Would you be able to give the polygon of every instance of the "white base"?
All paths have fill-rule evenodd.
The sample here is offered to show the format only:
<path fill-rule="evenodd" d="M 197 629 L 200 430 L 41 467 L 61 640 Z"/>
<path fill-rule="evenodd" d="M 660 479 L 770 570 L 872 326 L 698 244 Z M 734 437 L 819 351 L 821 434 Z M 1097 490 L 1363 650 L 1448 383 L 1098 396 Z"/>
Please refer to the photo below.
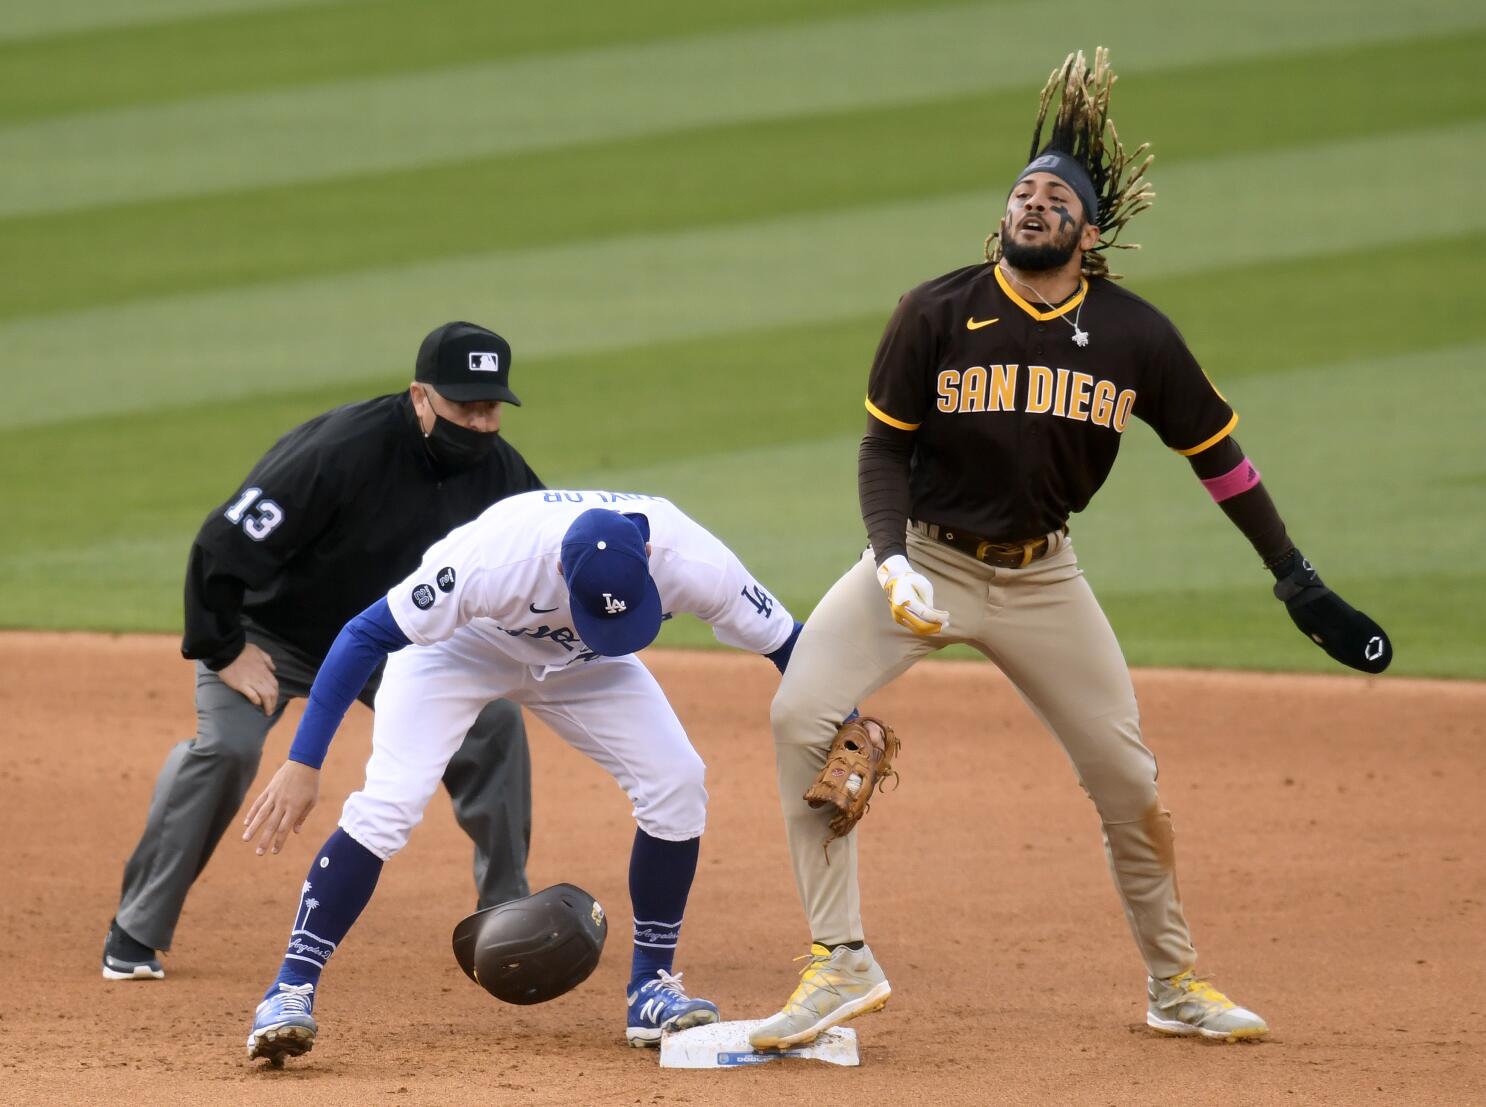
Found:
<path fill-rule="evenodd" d="M 742 1067 L 784 1059 L 810 1059 L 843 1066 L 860 1065 L 856 1030 L 836 1027 L 825 1030 L 810 1044 L 780 1051 L 756 1051 L 748 1044 L 748 1033 L 766 1020 L 751 1020 L 714 1023 L 662 1035 L 660 1051 L 660 1067 L 697 1069 Z"/>

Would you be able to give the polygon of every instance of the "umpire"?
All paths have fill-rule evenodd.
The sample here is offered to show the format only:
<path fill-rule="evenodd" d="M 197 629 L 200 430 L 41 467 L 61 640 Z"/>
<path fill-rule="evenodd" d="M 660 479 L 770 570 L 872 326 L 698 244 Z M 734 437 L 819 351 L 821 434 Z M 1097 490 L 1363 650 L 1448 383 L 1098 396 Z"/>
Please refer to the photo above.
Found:
<path fill-rule="evenodd" d="M 143 835 L 125 867 L 121 899 L 105 943 L 101 975 L 108 980 L 164 978 L 158 951 L 169 950 L 186 895 L 242 803 L 256 774 L 267 733 L 280 718 L 289 699 L 306 695 L 334 637 L 344 624 L 417 566 L 420 552 L 503 497 L 545 487 L 521 455 L 498 435 L 503 403 L 521 404 L 509 387 L 511 347 L 495 333 L 465 321 L 438 327 L 422 341 L 409 390 L 339 407 L 292 429 L 262 457 L 238 491 L 206 518 L 190 551 L 185 586 L 184 657 L 196 660 L 197 735 L 171 749 L 156 782 Z M 481 908 L 528 895 L 525 868 L 530 832 L 530 762 L 520 709 L 499 699 L 481 711 L 443 777 L 458 822 L 475 843 L 474 873 Z M 358 697 L 370 707 L 381 673 L 376 672 Z"/>

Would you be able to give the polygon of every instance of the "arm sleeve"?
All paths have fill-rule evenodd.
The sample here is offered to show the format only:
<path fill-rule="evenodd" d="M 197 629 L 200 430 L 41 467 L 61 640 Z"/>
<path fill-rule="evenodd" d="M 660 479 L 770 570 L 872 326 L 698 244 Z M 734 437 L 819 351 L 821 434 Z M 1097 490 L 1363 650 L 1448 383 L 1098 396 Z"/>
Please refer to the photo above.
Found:
<path fill-rule="evenodd" d="M 766 655 L 782 675 L 786 670 L 795 645 L 803 628 L 803 624 L 795 620 L 791 634 L 782 645 Z"/>
<path fill-rule="evenodd" d="M 896 554 L 906 554 L 905 533 L 911 504 L 909 477 L 914 435 L 881 422 L 875 418 L 869 418 L 866 432 L 859 447 L 858 470 L 858 488 L 861 513 L 877 564 Z"/>
<path fill-rule="evenodd" d="M 379 664 L 390 654 L 410 644 L 392 616 L 384 597 L 353 618 L 338 634 L 316 676 L 307 699 L 306 707 L 288 755 L 289 759 L 317 769 L 322 765 L 330 744 L 345 714 Z"/>
<path fill-rule="evenodd" d="M 1221 501 L 1218 505 L 1229 519 L 1249 540 L 1267 569 L 1281 562 L 1295 547 L 1267 490 L 1261 481 L 1245 491 Z M 1191 467 L 1200 480 L 1209 480 L 1226 474 L 1247 461 L 1244 452 L 1232 436 L 1224 438 L 1209 449 L 1189 456 Z"/>
<path fill-rule="evenodd" d="M 211 671 L 218 671 L 233 661 L 242 651 L 245 641 L 241 618 L 241 610 L 245 588 L 243 581 L 220 566 L 212 553 L 198 544 L 193 544 L 188 560 L 184 591 L 184 632 L 181 649 L 184 658 L 202 660 Z"/>

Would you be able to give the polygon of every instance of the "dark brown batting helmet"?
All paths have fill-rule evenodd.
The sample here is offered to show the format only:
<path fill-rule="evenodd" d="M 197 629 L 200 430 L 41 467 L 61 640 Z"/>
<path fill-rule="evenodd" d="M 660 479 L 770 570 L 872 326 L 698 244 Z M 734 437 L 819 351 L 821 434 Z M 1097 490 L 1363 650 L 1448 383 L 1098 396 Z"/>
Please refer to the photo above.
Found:
<path fill-rule="evenodd" d="M 566 993 L 586 979 L 597 966 L 607 933 L 607 922 L 603 909 L 590 894 L 575 886 L 563 882 L 526 897 L 482 910 L 463 919 L 453 930 L 453 954 L 466 975 L 492 995 L 505 1002 L 522 1005 L 545 1002 Z"/>

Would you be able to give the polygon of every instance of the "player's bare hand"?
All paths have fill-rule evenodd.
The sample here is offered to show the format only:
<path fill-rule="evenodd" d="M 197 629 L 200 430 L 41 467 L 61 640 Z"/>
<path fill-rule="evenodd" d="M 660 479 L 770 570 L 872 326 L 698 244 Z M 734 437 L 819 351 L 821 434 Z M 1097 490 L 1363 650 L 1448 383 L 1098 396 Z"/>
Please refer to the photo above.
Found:
<path fill-rule="evenodd" d="M 281 851 L 291 829 L 298 834 L 306 819 L 317 803 L 320 771 L 290 759 L 284 763 L 249 808 L 244 820 L 246 828 L 241 839 L 246 842 L 256 840 L 256 854 L 263 855 L 270 844 L 273 854 Z"/>
<path fill-rule="evenodd" d="M 933 607 L 933 584 L 921 574 L 915 571 L 904 555 L 893 555 L 885 560 L 877 569 L 878 580 L 888 598 L 894 620 L 917 635 L 926 636 L 937 634 L 949 625 L 949 612 Z"/>
<path fill-rule="evenodd" d="M 228 686 L 262 709 L 266 715 L 271 715 L 276 709 L 279 689 L 275 674 L 275 665 L 270 655 L 249 641 L 238 656 L 229 664 L 217 672 L 218 677 Z"/>

